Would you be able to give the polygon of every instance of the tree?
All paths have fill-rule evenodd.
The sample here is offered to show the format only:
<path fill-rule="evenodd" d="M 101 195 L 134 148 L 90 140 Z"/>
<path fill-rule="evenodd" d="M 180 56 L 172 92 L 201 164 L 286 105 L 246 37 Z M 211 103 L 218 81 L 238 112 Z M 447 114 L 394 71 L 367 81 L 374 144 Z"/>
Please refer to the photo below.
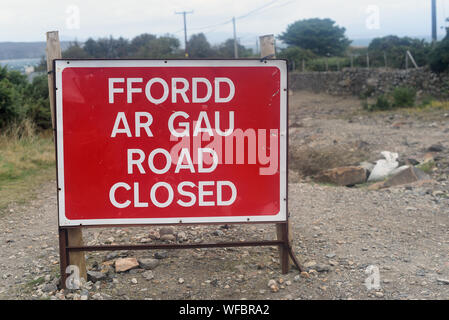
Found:
<path fill-rule="evenodd" d="M 91 57 L 81 46 L 76 40 L 75 42 L 71 43 L 70 43 L 69 47 L 62 52 L 62 57 L 67 59 L 74 58 L 82 59 L 87 58 L 91 58 Z"/>
<path fill-rule="evenodd" d="M 188 42 L 188 46 L 189 56 L 192 58 L 211 58 L 216 57 L 217 54 L 215 50 L 214 51 L 203 32 L 198 34 L 195 34 L 191 36 Z"/>
<path fill-rule="evenodd" d="M 152 34 L 146 33 L 137 36 L 132 39 L 130 45 L 130 51 L 131 55 L 132 55 L 139 51 L 140 48 L 150 45 L 153 42 L 157 40 L 157 36 Z"/>
<path fill-rule="evenodd" d="M 298 68 L 302 65 L 302 61 L 308 61 L 314 58 L 315 58 L 315 54 L 310 50 L 303 49 L 299 47 L 294 46 L 290 46 L 282 50 L 281 51 L 278 56 L 281 59 L 287 59 L 289 64 L 289 69 L 292 70 L 294 65 L 297 69 Z"/>
<path fill-rule="evenodd" d="M 234 58 L 234 39 L 230 38 L 232 39 L 227 39 L 226 41 L 219 45 L 214 48 L 218 51 L 217 52 L 218 56 L 221 58 Z M 243 46 L 239 44 L 237 44 L 237 46 L 238 54 L 240 58 L 251 57 L 253 54 L 252 50 L 248 49 Z"/>
<path fill-rule="evenodd" d="M 444 39 L 437 43 L 430 53 L 429 60 L 429 64 L 432 71 L 439 73 L 444 72 L 449 70 L 449 28 L 446 28 L 446 35 Z M 449 21 L 449 18 L 445 20 Z"/>
<path fill-rule="evenodd" d="M 129 53 L 129 41 L 121 37 L 115 40 L 112 36 L 108 38 L 100 38 L 96 41 L 90 38 L 86 41 L 83 48 L 86 53 L 90 56 L 96 58 L 126 58 Z"/>
<path fill-rule="evenodd" d="M 373 66 L 382 66 L 385 64 L 384 55 L 385 54 L 387 58 L 387 66 L 397 68 L 405 68 L 405 60 L 406 50 L 410 51 L 418 65 L 421 66 L 426 65 L 431 46 L 423 40 L 406 37 L 400 37 L 392 35 L 373 39 L 368 48 L 371 64 Z"/>
<path fill-rule="evenodd" d="M 351 42 L 345 35 L 346 28 L 337 26 L 333 20 L 327 18 L 325 19 L 314 18 L 312 19 L 299 20 L 287 26 L 287 30 L 277 37 L 289 46 L 297 46 L 304 49 L 310 50 L 314 53 L 320 56 L 324 56 L 328 55 L 335 56 L 342 56 Z"/>
<path fill-rule="evenodd" d="M 26 117 L 32 120 L 39 128 L 46 129 L 51 128 L 52 124 L 50 107 L 48 91 L 48 80 L 47 75 L 44 74 L 34 77 L 32 83 L 28 84 L 27 94 L 26 113 Z"/>
<path fill-rule="evenodd" d="M 13 121 L 18 119 L 23 113 L 23 100 L 24 90 L 22 80 L 19 73 L 13 71 L 9 71 L 6 66 L 4 67 L 0 67 L 0 128 L 4 127 L 9 123 Z"/>
<path fill-rule="evenodd" d="M 180 43 L 178 39 L 172 36 L 167 34 L 167 35 L 151 38 L 153 37 L 148 37 L 146 42 L 142 41 L 142 46 L 138 48 L 136 52 L 133 53 L 133 56 L 139 58 L 150 58 L 155 59 L 174 58 L 178 58 L 182 57 L 179 49 Z"/>

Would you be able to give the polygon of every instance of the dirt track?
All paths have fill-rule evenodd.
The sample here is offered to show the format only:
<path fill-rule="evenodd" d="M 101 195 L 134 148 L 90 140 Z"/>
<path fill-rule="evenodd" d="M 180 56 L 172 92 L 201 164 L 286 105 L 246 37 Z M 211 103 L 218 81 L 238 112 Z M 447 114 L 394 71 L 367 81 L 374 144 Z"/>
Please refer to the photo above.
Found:
<path fill-rule="evenodd" d="M 66 294 L 66 298 L 79 298 L 86 294 L 92 299 L 360 299 L 449 299 L 449 286 L 444 280 L 449 280 L 449 189 L 447 161 L 449 118 L 444 116 L 444 112 L 408 115 L 403 113 L 370 115 L 359 112 L 361 104 L 356 99 L 331 97 L 299 92 L 290 97 L 291 146 L 308 145 L 312 147 L 337 144 L 362 145 L 370 160 L 379 159 L 378 153 L 383 150 L 398 152 L 404 158 L 421 158 L 431 144 L 441 143 L 446 151 L 438 154 L 437 169 L 431 176 L 436 180 L 429 184 L 392 188 L 380 191 L 369 191 L 365 188 L 348 188 L 315 184 L 292 175 L 289 187 L 289 200 L 293 231 L 293 244 L 300 260 L 312 270 L 302 278 L 294 268 L 288 275 L 280 275 L 277 248 L 207 249 L 170 251 L 151 272 L 137 269 L 118 275 L 110 269 L 108 278 L 80 291 Z M 30 299 L 63 298 L 64 294 L 52 292 L 51 284 L 58 272 L 58 254 L 55 183 L 51 181 L 39 188 L 39 198 L 23 206 L 11 205 L 0 219 L 0 299 Z M 274 228 L 261 225 L 224 227 L 190 227 L 176 228 L 176 233 L 184 232 L 188 241 L 269 239 L 275 236 Z M 149 231 L 157 228 L 119 228 L 115 229 L 89 229 L 85 234 L 85 241 L 91 244 L 108 242 L 119 243 L 147 241 Z M 380 290 L 369 290 L 365 287 L 366 270 L 370 265 L 379 268 Z M 109 269 L 104 262 L 108 253 L 88 253 L 88 265 L 90 269 Z M 120 253 L 128 257 L 153 257 L 154 252 L 129 252 Z M 266 284 L 272 279 L 276 280 L 280 291 L 274 293 Z M 109 255 L 110 261 L 119 258 Z"/>

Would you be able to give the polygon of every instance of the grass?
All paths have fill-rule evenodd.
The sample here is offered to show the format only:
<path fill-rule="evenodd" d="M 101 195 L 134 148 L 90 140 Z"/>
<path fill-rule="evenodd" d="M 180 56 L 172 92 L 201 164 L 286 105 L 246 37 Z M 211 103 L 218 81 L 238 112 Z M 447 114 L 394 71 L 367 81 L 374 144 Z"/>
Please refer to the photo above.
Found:
<path fill-rule="evenodd" d="M 27 286 L 27 287 L 31 288 L 35 287 L 44 283 L 45 281 L 44 277 L 40 277 L 38 278 L 30 281 L 26 284 Z"/>
<path fill-rule="evenodd" d="M 42 183 L 55 177 L 55 158 L 53 137 L 51 132 L 36 133 L 35 129 L 32 122 L 26 120 L 22 122 L 14 124 L 0 132 L 0 212 L 8 206 L 11 202 L 24 203 L 26 200 L 35 196 L 34 190 Z"/>
<path fill-rule="evenodd" d="M 388 94 L 378 96 L 375 102 L 371 104 L 368 101 L 368 97 L 372 94 L 368 92 L 362 95 L 363 100 L 362 105 L 364 109 L 371 112 L 374 111 L 378 111 L 391 110 L 401 108 L 405 108 L 414 107 L 416 104 L 416 91 L 414 88 L 404 87 L 398 87 Z"/>
<path fill-rule="evenodd" d="M 289 169 L 297 171 L 301 176 L 313 176 L 325 170 L 343 166 L 355 165 L 368 159 L 370 153 L 366 146 L 360 146 L 352 143 L 350 144 L 324 145 L 315 147 L 303 146 L 292 146 L 289 155 Z"/>
<path fill-rule="evenodd" d="M 442 113 L 449 112 L 449 101 L 444 101 L 432 100 L 432 101 L 424 104 L 420 104 L 414 107 L 404 108 L 400 109 L 400 112 L 410 116 L 415 117 L 422 120 L 435 121 L 444 119 L 442 117 Z"/>
<path fill-rule="evenodd" d="M 416 166 L 416 167 L 420 169 L 426 173 L 431 173 L 436 164 L 434 164 L 436 163 L 432 160 L 425 162 Z"/>
<path fill-rule="evenodd" d="M 442 100 L 426 99 L 418 104 L 412 107 L 408 107 L 396 109 L 384 110 L 380 110 L 368 111 L 366 107 L 367 103 L 366 101 L 362 101 L 362 108 L 351 113 L 342 118 L 346 119 L 351 119 L 356 116 L 364 115 L 379 114 L 402 114 L 417 118 L 422 120 L 426 120 L 433 121 L 442 119 L 442 113 L 449 113 L 449 100 Z"/>

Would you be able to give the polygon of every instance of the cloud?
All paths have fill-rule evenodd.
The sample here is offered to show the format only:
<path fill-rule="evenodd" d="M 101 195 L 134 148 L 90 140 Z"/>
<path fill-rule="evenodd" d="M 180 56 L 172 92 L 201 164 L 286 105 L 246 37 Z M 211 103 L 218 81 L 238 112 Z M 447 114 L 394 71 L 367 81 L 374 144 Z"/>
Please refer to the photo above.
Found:
<path fill-rule="evenodd" d="M 122 36 L 129 38 L 145 32 L 158 34 L 173 33 L 182 39 L 183 33 L 182 15 L 175 15 L 176 11 L 191 10 L 195 12 L 187 16 L 188 34 L 204 32 L 208 38 L 218 38 L 218 34 L 223 40 L 232 37 L 232 24 L 223 24 L 234 16 L 241 16 L 260 8 L 245 18 L 237 20 L 237 28 L 238 36 L 250 37 L 270 33 L 279 34 L 291 23 L 299 19 L 318 17 L 330 17 L 340 25 L 346 27 L 349 37 L 360 37 L 373 35 L 373 31 L 366 28 L 366 8 L 372 4 L 380 7 L 381 30 L 375 31 L 379 34 L 395 34 L 424 35 L 430 32 L 430 1 L 414 0 L 341 0 L 337 1 L 323 0 L 306 1 L 300 0 L 174 0 L 65 0 L 43 0 L 39 1 L 29 0 L 3 0 L 0 12 L 0 41 L 41 41 L 45 39 L 45 31 L 59 29 L 62 38 L 76 38 L 83 40 L 89 37 Z M 79 7 L 80 17 L 80 29 L 74 29 L 67 26 L 67 7 L 72 5 Z M 443 9 L 445 4 L 449 9 L 449 0 L 440 0 L 439 4 Z M 212 28 L 210 26 L 221 24 Z"/>

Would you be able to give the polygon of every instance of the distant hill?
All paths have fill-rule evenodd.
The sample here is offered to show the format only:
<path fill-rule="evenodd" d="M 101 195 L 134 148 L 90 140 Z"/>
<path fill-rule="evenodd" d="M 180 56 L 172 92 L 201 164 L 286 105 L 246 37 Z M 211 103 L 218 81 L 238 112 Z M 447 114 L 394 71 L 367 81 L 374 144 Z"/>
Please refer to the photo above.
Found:
<path fill-rule="evenodd" d="M 14 59 L 18 59 L 39 58 L 45 55 L 46 42 L 0 42 L 0 60 Z M 70 42 L 66 41 L 62 41 L 61 45 L 62 51 L 69 46 Z"/>

